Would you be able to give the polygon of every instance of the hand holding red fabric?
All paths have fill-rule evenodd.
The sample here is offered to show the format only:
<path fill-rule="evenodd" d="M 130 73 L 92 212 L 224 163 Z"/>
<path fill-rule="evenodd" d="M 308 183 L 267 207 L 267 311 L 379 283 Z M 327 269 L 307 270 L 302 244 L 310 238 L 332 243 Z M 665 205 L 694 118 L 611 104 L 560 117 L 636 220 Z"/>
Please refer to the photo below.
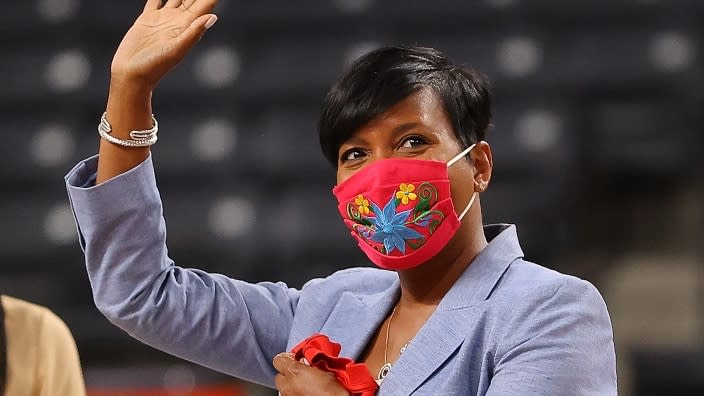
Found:
<path fill-rule="evenodd" d="M 347 396 L 350 394 L 337 379 L 334 374 L 312 367 L 310 367 L 298 361 L 293 359 L 293 355 L 289 353 L 281 353 L 273 359 L 274 366 L 279 372 L 275 378 L 276 387 L 282 396 Z"/>
<path fill-rule="evenodd" d="M 378 386 L 364 363 L 356 363 L 349 358 L 339 357 L 341 349 L 340 344 L 331 341 L 327 336 L 318 333 L 304 340 L 293 348 L 291 352 L 295 360 L 300 361 L 304 359 L 307 364 L 324 371 L 333 374 L 349 393 L 354 396 L 372 396 L 376 393 Z"/>

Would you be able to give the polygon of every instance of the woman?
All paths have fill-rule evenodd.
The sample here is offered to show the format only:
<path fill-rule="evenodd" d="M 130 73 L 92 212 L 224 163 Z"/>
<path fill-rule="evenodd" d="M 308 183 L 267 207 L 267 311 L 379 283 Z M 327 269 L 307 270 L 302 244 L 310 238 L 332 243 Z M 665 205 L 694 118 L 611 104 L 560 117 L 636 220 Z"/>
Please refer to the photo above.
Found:
<path fill-rule="evenodd" d="M 218 275 L 176 267 L 167 255 L 162 207 L 154 178 L 149 146 L 155 142 L 156 120 L 152 119 L 151 93 L 160 80 L 216 21 L 213 0 L 147 0 L 144 11 L 125 36 L 114 57 L 107 110 L 100 128 L 100 154 L 75 166 L 66 179 L 98 308 L 114 323 L 147 344 L 243 379 L 278 388 L 283 395 L 348 394 L 336 377 L 283 354 L 313 334 L 322 333 L 342 346 L 341 355 L 366 364 L 369 373 L 381 384 L 377 394 L 512 395 L 616 395 L 615 360 L 610 322 L 603 300 L 591 284 L 524 261 L 513 225 L 482 226 L 479 194 L 488 188 L 493 164 L 490 146 L 482 140 L 490 122 L 490 99 L 486 81 L 476 74 L 453 66 L 437 51 L 420 48 L 390 48 L 378 50 L 358 60 L 325 96 L 320 123 L 320 141 L 324 153 L 338 171 L 335 193 L 343 220 L 369 259 L 383 269 L 357 268 L 340 271 L 324 279 L 315 279 L 297 291 L 281 283 L 250 284 Z"/>

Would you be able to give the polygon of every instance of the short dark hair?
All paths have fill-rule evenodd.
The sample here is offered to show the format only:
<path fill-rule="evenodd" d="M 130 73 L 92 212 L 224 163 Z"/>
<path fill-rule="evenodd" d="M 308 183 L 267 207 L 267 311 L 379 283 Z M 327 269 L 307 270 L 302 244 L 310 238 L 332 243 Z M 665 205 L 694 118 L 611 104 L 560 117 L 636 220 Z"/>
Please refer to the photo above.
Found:
<path fill-rule="evenodd" d="M 448 117 L 452 123 L 455 135 L 464 147 L 483 140 L 491 119 L 491 97 L 488 80 L 478 72 L 452 64 L 443 53 L 435 49 L 422 47 L 384 47 L 371 52 L 356 60 L 329 90 L 323 101 L 318 127 L 321 148 L 327 160 L 337 167 L 339 148 L 354 132 L 397 103 L 424 88 L 432 88 L 441 100 Z"/>

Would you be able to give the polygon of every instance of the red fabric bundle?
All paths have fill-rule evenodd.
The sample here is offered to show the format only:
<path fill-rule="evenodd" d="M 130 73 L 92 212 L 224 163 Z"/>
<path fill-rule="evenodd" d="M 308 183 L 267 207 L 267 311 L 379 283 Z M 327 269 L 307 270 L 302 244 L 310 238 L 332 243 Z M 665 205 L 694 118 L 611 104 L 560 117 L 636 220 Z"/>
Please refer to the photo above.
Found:
<path fill-rule="evenodd" d="M 325 335 L 318 333 L 304 340 L 294 347 L 291 352 L 296 360 L 299 361 L 303 358 L 312 366 L 327 372 L 333 373 L 337 379 L 348 391 L 352 396 L 372 396 L 376 393 L 378 386 L 364 363 L 356 363 L 349 358 L 339 357 L 341 349 L 340 344 L 333 342 Z"/>

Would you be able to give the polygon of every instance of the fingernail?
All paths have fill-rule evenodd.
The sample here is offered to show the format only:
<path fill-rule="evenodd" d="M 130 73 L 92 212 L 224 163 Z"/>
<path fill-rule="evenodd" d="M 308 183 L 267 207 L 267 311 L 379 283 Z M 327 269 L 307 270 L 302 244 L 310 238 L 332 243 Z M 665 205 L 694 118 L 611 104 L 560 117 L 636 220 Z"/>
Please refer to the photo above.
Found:
<path fill-rule="evenodd" d="M 206 30 L 211 28 L 217 21 L 218 19 L 216 15 L 213 15 L 206 21 L 205 26 Z"/>

